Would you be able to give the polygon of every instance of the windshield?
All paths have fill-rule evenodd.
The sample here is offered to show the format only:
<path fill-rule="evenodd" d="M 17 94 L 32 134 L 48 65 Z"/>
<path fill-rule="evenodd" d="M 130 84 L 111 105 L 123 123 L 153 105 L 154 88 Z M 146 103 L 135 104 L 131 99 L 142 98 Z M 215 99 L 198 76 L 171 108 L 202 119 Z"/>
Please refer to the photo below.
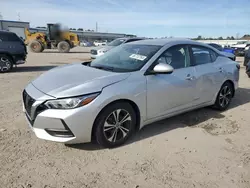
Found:
<path fill-rule="evenodd" d="M 116 39 L 114 40 L 107 45 L 109 46 L 118 46 L 124 42 L 126 40 L 124 39 Z"/>
<path fill-rule="evenodd" d="M 116 72 L 128 72 L 140 70 L 146 63 L 161 47 L 162 46 L 152 45 L 146 45 L 130 44 L 126 44 L 115 48 L 109 51 L 103 55 L 91 62 L 91 66 L 94 67 L 98 68 L 105 69 Z"/>

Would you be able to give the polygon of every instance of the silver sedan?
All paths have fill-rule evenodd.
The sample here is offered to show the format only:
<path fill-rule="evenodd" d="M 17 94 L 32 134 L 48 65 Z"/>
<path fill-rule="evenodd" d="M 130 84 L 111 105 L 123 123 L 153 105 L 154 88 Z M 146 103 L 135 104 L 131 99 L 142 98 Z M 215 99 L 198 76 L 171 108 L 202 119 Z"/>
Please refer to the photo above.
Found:
<path fill-rule="evenodd" d="M 91 62 L 72 64 L 53 69 L 43 74 L 29 84 L 23 92 L 23 108 L 30 126 L 38 138 L 70 144 L 89 142 L 95 138 L 100 145 L 107 147 L 115 147 L 124 143 L 137 131 L 147 124 L 201 107 L 212 106 L 220 110 L 227 109 L 238 85 L 239 75 L 239 65 L 208 45 L 185 39 L 158 39 L 154 40 L 142 40 L 122 45 L 109 51 L 99 58 Z"/>

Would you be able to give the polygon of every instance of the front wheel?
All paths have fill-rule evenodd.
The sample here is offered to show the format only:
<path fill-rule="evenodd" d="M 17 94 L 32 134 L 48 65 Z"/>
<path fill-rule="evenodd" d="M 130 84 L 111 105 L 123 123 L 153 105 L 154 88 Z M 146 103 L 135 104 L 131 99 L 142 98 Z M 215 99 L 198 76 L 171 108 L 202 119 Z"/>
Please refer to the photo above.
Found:
<path fill-rule="evenodd" d="M 119 146 L 123 144 L 131 137 L 135 130 L 136 122 L 136 115 L 134 110 L 130 104 L 128 103 L 116 103 L 111 105 L 104 109 L 104 110 L 98 117 L 96 121 L 95 137 L 98 143 L 104 147 L 110 148 Z"/>
<path fill-rule="evenodd" d="M 9 56 L 2 54 L 0 54 L 0 73 L 2 73 L 9 72 L 13 67 L 13 61 Z"/>
<path fill-rule="evenodd" d="M 227 109 L 230 104 L 231 100 L 233 96 L 234 88 L 233 90 L 233 85 L 229 82 L 225 82 L 222 86 L 217 96 L 216 101 L 214 105 L 217 109 L 222 111 Z"/>
<path fill-rule="evenodd" d="M 41 42 L 35 40 L 33 41 L 29 44 L 29 48 L 32 52 L 39 53 L 43 51 L 44 49 L 44 48 Z"/>

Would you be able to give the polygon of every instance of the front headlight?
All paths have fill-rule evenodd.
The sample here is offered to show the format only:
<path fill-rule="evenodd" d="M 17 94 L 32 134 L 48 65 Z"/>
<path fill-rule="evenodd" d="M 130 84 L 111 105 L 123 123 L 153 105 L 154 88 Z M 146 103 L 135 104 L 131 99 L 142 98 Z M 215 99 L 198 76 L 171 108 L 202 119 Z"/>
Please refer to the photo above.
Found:
<path fill-rule="evenodd" d="M 64 99 L 50 100 L 45 103 L 46 106 L 51 109 L 71 109 L 83 106 L 88 104 L 94 100 L 100 93 L 93 93 L 95 94 L 91 94 L 78 97 L 66 98 Z"/>

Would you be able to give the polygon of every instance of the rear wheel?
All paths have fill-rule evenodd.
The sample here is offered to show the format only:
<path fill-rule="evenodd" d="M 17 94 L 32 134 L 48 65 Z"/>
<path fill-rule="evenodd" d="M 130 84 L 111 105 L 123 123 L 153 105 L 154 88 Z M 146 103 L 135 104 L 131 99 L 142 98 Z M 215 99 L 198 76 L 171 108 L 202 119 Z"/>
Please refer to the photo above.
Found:
<path fill-rule="evenodd" d="M 246 68 L 246 73 L 250 79 L 250 70 L 248 69 L 250 69 L 247 65 Z"/>
<path fill-rule="evenodd" d="M 2 54 L 0 54 L 0 73 L 2 73 L 9 72 L 13 67 L 13 62 L 12 58 L 6 55 Z"/>
<path fill-rule="evenodd" d="M 234 88 L 233 90 L 233 85 L 229 82 L 225 82 L 222 86 L 217 96 L 216 100 L 215 105 L 214 105 L 217 109 L 222 111 L 227 109 L 230 104 L 231 100 L 233 96 Z"/>
<path fill-rule="evenodd" d="M 38 53 L 43 51 L 44 49 L 43 45 L 38 41 L 34 40 L 36 41 L 32 41 L 29 45 L 29 49 L 33 52 Z"/>
<path fill-rule="evenodd" d="M 104 111 L 100 113 L 96 121 L 95 128 L 95 137 L 98 143 L 103 146 L 106 147 L 110 148 L 119 146 L 123 144 L 131 137 L 135 130 L 136 120 L 136 116 L 135 112 L 132 107 L 129 103 L 116 103 L 111 105 L 104 109 Z"/>
<path fill-rule="evenodd" d="M 65 41 L 61 41 L 60 43 L 59 41 L 58 48 L 59 52 L 64 53 L 68 53 L 70 50 L 70 44 L 69 43 Z"/>

